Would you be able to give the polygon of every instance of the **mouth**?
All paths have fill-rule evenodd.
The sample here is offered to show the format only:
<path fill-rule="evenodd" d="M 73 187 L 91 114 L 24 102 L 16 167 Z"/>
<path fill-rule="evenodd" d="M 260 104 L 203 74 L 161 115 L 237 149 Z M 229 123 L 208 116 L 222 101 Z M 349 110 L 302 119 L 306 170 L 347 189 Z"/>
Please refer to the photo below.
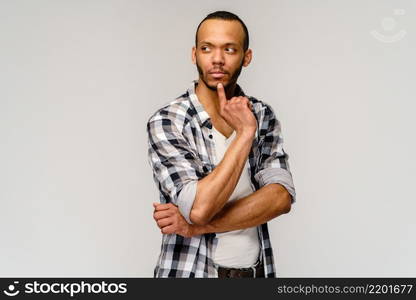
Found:
<path fill-rule="evenodd" d="M 225 72 L 217 71 L 213 71 L 209 72 L 209 74 L 210 75 L 215 79 L 219 79 L 223 78 L 226 74 Z"/>

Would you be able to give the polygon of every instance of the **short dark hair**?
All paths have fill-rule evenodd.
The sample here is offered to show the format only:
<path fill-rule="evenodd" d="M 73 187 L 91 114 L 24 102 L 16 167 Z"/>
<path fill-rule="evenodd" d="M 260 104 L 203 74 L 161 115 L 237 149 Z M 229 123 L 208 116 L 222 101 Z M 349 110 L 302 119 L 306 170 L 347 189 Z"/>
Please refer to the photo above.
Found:
<path fill-rule="evenodd" d="M 236 15 L 230 12 L 226 11 L 217 11 L 207 15 L 200 23 L 197 28 L 195 38 L 195 44 L 197 47 L 197 37 L 199 29 L 202 23 L 207 20 L 212 19 L 228 20 L 232 21 L 234 20 L 240 22 L 243 28 L 245 35 L 245 37 L 243 43 L 243 48 L 245 52 L 248 49 L 249 45 L 249 35 L 248 30 L 246 26 L 242 20 Z"/>

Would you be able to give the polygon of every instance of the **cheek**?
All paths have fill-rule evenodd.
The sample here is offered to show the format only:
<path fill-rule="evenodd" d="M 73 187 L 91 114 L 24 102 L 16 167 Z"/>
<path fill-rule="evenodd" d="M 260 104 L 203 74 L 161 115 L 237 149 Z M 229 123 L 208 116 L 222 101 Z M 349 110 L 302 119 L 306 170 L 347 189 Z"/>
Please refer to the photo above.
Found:
<path fill-rule="evenodd" d="M 233 57 L 232 60 L 229 61 L 229 66 L 232 66 L 232 70 L 234 71 L 240 68 L 240 67 L 243 63 L 244 59 L 244 57 Z"/>
<path fill-rule="evenodd" d="M 209 60 L 201 58 L 202 57 L 198 57 L 196 60 L 196 64 L 204 71 L 208 70 L 210 67 L 210 65 Z"/>
<path fill-rule="evenodd" d="M 200 65 L 204 67 L 209 66 L 210 62 L 210 61 L 209 57 L 205 55 L 206 56 L 202 56 L 198 57 L 198 61 Z"/>

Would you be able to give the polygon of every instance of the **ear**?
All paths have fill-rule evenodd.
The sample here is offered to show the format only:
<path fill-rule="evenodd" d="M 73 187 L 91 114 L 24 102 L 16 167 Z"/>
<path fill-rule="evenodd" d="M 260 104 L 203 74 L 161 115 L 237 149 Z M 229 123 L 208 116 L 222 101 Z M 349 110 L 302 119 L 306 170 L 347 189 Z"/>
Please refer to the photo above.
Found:
<path fill-rule="evenodd" d="M 244 55 L 243 62 L 243 66 L 246 67 L 249 65 L 252 59 L 252 51 L 251 49 L 247 49 Z"/>
<path fill-rule="evenodd" d="M 194 64 L 196 64 L 196 48 L 194 45 L 192 48 L 192 52 L 191 57 L 193 65 Z"/>

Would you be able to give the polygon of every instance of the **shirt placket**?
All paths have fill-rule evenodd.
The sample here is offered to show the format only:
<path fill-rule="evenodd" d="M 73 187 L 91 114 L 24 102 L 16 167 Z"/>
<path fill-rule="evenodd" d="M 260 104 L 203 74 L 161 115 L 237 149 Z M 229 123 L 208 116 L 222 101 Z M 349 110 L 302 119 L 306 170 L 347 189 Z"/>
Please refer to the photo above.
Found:
<path fill-rule="evenodd" d="M 212 171 L 215 167 L 215 163 L 217 160 L 215 149 L 215 145 L 214 144 L 212 124 L 210 120 L 209 119 L 203 124 L 206 126 L 202 126 L 202 130 L 205 141 L 205 146 L 206 144 L 208 156 L 210 161 L 208 162 L 210 166 L 210 170 L 203 170 L 208 173 Z"/>

